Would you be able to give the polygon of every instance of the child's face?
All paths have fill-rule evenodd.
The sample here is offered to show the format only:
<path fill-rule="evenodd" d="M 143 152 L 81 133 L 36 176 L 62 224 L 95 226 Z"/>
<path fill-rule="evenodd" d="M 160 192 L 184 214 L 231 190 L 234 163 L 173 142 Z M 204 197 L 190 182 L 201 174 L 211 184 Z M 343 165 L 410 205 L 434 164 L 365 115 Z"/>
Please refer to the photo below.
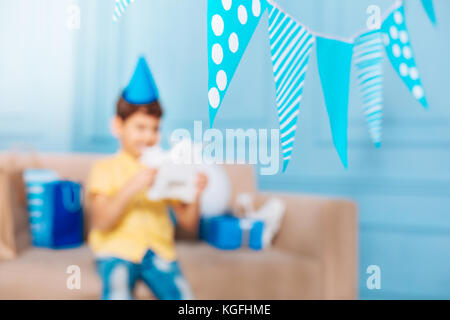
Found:
<path fill-rule="evenodd" d="M 114 118 L 114 130 L 121 143 L 124 150 L 136 157 L 140 157 L 144 149 L 153 146 L 159 142 L 159 135 L 160 119 L 154 116 L 148 115 L 142 112 L 136 112 L 128 118 L 125 121 L 118 117 Z"/>

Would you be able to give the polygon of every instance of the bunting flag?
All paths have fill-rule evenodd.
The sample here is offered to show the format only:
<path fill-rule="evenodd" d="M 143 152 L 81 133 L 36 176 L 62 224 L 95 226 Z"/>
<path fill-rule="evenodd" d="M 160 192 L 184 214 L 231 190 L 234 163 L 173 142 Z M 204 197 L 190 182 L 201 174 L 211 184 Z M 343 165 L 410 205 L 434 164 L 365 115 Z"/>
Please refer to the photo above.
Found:
<path fill-rule="evenodd" d="M 314 38 L 310 32 L 287 14 L 279 9 L 269 4 L 269 33 L 270 45 L 276 89 L 276 100 L 279 120 L 283 159 L 283 171 L 286 170 L 293 151 L 295 139 L 298 118 L 303 92 L 304 82 L 310 55 L 314 42 Z"/>
<path fill-rule="evenodd" d="M 134 2 L 134 0 L 116 0 L 115 7 L 113 15 L 113 19 L 116 23 L 118 21 L 123 14 L 127 8 L 129 4 Z"/>
<path fill-rule="evenodd" d="M 382 140 L 382 123 L 383 101 L 383 55 L 384 47 L 383 43 L 382 32 L 378 30 L 374 30 L 365 33 L 359 36 L 355 40 L 353 57 L 357 72 L 357 79 L 359 86 L 363 103 L 363 107 L 366 120 L 372 140 L 376 147 L 380 147 Z"/>
<path fill-rule="evenodd" d="M 422 4 L 429 18 L 433 24 L 433 25 L 437 26 L 437 22 L 434 8 L 432 0 L 422 0 Z"/>
<path fill-rule="evenodd" d="M 385 35 L 385 46 L 387 53 L 392 65 L 403 81 L 416 99 L 426 108 L 428 107 L 427 98 L 426 100 L 424 89 L 421 82 L 418 69 L 416 65 L 413 53 L 409 39 L 409 35 L 405 21 L 404 6 L 402 5 L 393 10 L 383 23 L 382 28 Z"/>
<path fill-rule="evenodd" d="M 209 74 L 208 93 L 210 124 L 212 128 L 216 116 L 228 88 L 242 57 L 267 6 L 267 0 L 208 0 L 207 21 L 208 29 L 207 33 L 208 41 L 208 69 Z"/>
<path fill-rule="evenodd" d="M 353 51 L 353 44 L 333 39 L 318 36 L 316 39 L 317 43 L 317 55 L 319 74 L 329 118 L 333 141 L 344 168 L 348 168 L 348 104 L 349 96 L 350 74 Z"/>

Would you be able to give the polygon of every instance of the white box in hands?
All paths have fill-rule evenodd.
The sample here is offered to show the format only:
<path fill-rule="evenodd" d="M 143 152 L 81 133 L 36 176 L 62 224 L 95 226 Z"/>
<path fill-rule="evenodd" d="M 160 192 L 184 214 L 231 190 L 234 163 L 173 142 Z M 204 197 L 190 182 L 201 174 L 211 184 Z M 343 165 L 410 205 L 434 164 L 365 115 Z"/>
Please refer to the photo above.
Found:
<path fill-rule="evenodd" d="M 192 167 L 188 165 L 164 164 L 159 169 L 154 184 L 147 194 L 148 198 L 154 201 L 164 200 L 168 199 L 175 200 L 179 200 L 185 203 L 192 203 L 195 199 L 195 195 L 196 171 L 192 169 Z"/>
<path fill-rule="evenodd" d="M 193 144 L 191 140 L 185 139 L 176 144 L 170 151 L 164 151 L 158 146 L 152 147 L 144 151 L 141 162 L 151 168 L 156 168 L 159 170 L 154 184 L 147 194 L 149 199 L 154 201 L 167 200 L 180 200 L 185 203 L 193 203 L 195 200 L 195 196 L 198 173 L 202 172 L 207 176 L 208 182 L 200 200 L 200 210 L 202 215 L 207 216 L 213 216 L 223 214 L 228 210 L 231 197 L 231 183 L 224 168 L 219 165 L 205 163 L 211 160 L 203 161 L 203 152 L 202 145 L 198 144 Z"/>
<path fill-rule="evenodd" d="M 168 200 L 179 200 L 185 203 L 191 203 L 195 201 L 196 184 L 197 174 L 199 171 L 199 165 L 196 165 L 192 156 L 194 149 L 188 149 L 194 145 L 188 145 L 187 142 L 182 142 L 169 151 L 164 151 L 160 146 L 156 146 L 146 149 L 141 158 L 141 162 L 148 167 L 159 169 L 154 183 L 147 193 L 148 198 L 153 201 Z"/>

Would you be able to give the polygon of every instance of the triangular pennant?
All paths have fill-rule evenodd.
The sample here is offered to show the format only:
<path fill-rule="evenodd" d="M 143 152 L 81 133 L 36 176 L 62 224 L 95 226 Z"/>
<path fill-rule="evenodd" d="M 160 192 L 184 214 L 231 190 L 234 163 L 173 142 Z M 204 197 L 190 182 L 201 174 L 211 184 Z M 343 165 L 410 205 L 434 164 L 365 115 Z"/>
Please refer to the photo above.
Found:
<path fill-rule="evenodd" d="M 118 21 L 123 14 L 127 8 L 129 4 L 134 2 L 134 0 L 116 0 L 113 16 L 113 20 L 116 22 Z"/>
<path fill-rule="evenodd" d="M 434 0 L 422 0 L 422 4 L 429 18 L 433 24 L 433 25 L 437 25 L 437 22 L 434 8 L 433 1 Z"/>
<path fill-rule="evenodd" d="M 266 0 L 208 0 L 208 6 L 207 21 L 208 29 L 207 33 L 208 41 L 208 68 L 209 76 L 208 93 L 210 124 L 212 127 L 217 113 L 232 79 L 244 53 L 267 6 Z"/>
<path fill-rule="evenodd" d="M 291 158 L 294 146 L 297 123 L 303 91 L 305 77 L 308 66 L 309 58 L 314 42 L 314 38 L 310 32 L 287 14 L 278 8 L 269 4 L 269 33 L 270 45 L 276 89 L 276 98 L 279 121 L 280 121 L 280 130 L 283 158 L 283 171 L 285 171 Z"/>
<path fill-rule="evenodd" d="M 374 30 L 365 33 L 356 38 L 354 46 L 353 62 L 357 70 L 357 78 L 363 103 L 364 112 L 372 140 L 376 147 L 380 147 L 382 140 L 382 127 L 383 105 L 383 63 L 384 49 L 382 32 L 378 30 Z"/>
<path fill-rule="evenodd" d="M 333 138 L 333 142 L 344 167 L 348 167 L 348 109 L 349 88 L 351 64 L 353 49 L 353 44 L 323 37 L 317 37 L 317 56 L 319 73 L 328 114 Z"/>
<path fill-rule="evenodd" d="M 386 51 L 392 65 L 403 81 L 416 99 L 426 108 L 428 107 L 428 102 L 427 102 L 424 90 L 415 61 L 411 45 L 409 39 L 409 35 L 405 21 L 404 7 L 401 4 L 399 7 L 393 10 L 383 23 L 382 28 L 385 34 L 384 38 Z"/>

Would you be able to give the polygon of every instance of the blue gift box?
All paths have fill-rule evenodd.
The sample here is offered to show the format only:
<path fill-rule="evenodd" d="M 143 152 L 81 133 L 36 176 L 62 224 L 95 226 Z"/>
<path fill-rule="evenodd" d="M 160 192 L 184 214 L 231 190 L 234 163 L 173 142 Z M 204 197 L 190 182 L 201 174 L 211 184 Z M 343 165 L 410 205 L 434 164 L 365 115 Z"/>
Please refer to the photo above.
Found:
<path fill-rule="evenodd" d="M 68 181 L 59 181 L 57 175 L 50 171 L 44 170 L 28 170 L 25 174 L 24 178 L 27 186 L 28 207 L 32 240 L 33 245 L 37 247 L 60 249 L 80 246 L 83 242 L 83 213 L 81 196 L 82 194 L 82 188 L 79 184 Z"/>
<path fill-rule="evenodd" d="M 200 224 L 200 238 L 216 248 L 224 250 L 235 250 L 244 247 L 248 247 L 254 250 L 260 250 L 263 248 L 262 243 L 262 238 L 264 225 L 262 221 L 247 219 L 240 219 L 229 214 L 228 215 L 213 217 L 202 217 Z"/>

